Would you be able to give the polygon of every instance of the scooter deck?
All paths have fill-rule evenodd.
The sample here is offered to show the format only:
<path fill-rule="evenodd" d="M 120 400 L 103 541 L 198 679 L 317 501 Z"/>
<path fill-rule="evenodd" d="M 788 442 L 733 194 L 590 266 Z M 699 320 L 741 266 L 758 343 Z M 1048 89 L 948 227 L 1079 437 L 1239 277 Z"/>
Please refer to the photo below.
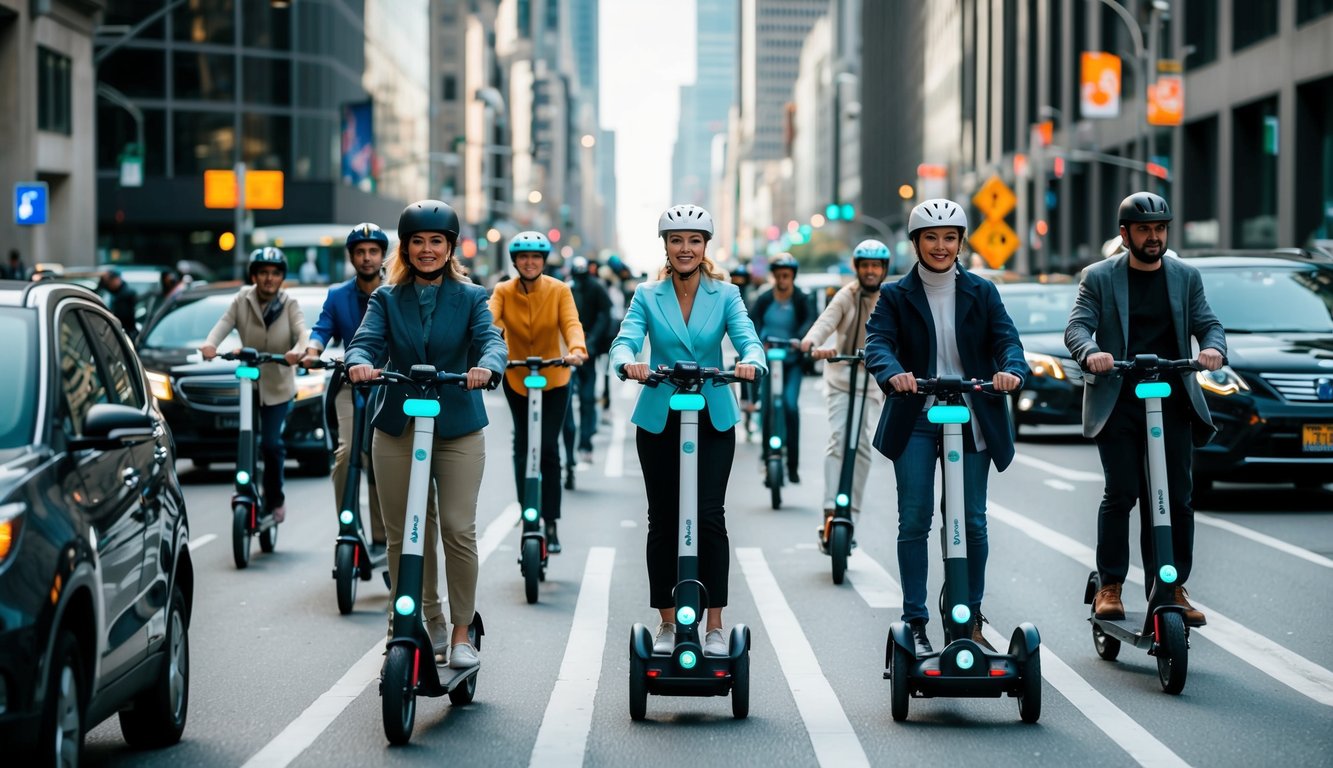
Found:
<path fill-rule="evenodd" d="M 465 669 L 455 669 L 450 667 L 446 664 L 424 665 L 417 685 L 416 694 L 420 696 L 437 697 L 445 695 L 477 675 L 480 669 L 480 665 Z M 431 667 L 435 668 L 433 676 L 429 671 Z"/>
<path fill-rule="evenodd" d="M 1124 643 L 1130 644 L 1141 649 L 1151 649 L 1157 642 L 1154 633 L 1150 631 L 1151 617 L 1146 612 L 1136 611 L 1125 611 L 1125 619 L 1099 619 L 1090 615 L 1089 622 L 1095 626 L 1100 627 L 1104 633 Z"/>
<path fill-rule="evenodd" d="M 914 660 L 908 664 L 908 685 L 912 696 L 918 698 L 946 697 L 951 698 L 998 698 L 1007 694 L 1015 696 L 1022 684 L 1020 662 L 1015 655 L 988 652 L 969 641 L 968 648 L 973 651 L 976 662 L 970 671 L 965 672 L 941 663 L 944 651 Z M 891 671 L 885 669 L 884 679 L 891 679 Z"/>
<path fill-rule="evenodd" d="M 664 654 L 654 653 L 644 662 L 648 694 L 664 696 L 695 697 L 728 696 L 734 684 L 733 669 L 733 658 L 729 656 L 702 656 L 695 668 L 687 672 L 678 668 L 671 653 Z"/>

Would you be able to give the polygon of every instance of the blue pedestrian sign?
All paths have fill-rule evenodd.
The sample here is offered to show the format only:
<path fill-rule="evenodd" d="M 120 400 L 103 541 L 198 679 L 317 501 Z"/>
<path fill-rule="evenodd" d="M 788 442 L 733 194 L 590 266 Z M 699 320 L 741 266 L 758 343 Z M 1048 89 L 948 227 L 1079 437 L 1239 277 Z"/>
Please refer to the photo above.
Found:
<path fill-rule="evenodd" d="M 34 225 L 47 223 L 49 192 L 47 182 L 20 182 L 15 184 L 14 203 L 14 211 L 15 223 L 21 225 Z"/>

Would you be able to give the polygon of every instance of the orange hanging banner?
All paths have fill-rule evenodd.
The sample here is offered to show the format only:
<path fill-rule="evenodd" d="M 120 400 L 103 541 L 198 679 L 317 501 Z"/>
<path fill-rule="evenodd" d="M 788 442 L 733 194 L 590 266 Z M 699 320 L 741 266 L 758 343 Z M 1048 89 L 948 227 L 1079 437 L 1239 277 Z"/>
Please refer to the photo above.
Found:
<path fill-rule="evenodd" d="M 1081 112 L 1083 117 L 1092 118 L 1112 118 L 1119 116 L 1120 106 L 1122 66 L 1120 58 L 1114 54 L 1084 51 L 1081 56 Z"/>
<path fill-rule="evenodd" d="M 1177 126 L 1183 122 L 1184 112 L 1184 102 L 1183 83 L 1180 75 L 1159 75 L 1156 83 L 1148 87 L 1147 123 L 1157 126 Z"/>

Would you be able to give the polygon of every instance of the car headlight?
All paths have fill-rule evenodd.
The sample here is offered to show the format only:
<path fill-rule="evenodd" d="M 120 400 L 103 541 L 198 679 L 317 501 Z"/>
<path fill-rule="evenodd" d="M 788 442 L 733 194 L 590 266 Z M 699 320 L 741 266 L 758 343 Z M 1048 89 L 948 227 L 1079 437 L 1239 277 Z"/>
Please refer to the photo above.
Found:
<path fill-rule="evenodd" d="M 159 401 L 169 401 L 173 399 L 173 393 L 170 379 L 168 375 L 151 371 L 145 371 L 149 384 L 152 395 Z"/>
<path fill-rule="evenodd" d="M 1225 366 L 1215 371 L 1196 371 L 1196 378 L 1203 389 L 1221 396 L 1228 396 L 1243 392 L 1249 392 L 1250 388 L 1243 378 L 1229 366 Z"/>
<path fill-rule="evenodd" d="M 16 502 L 0 505 L 0 566 L 4 563 L 13 550 L 14 546 L 17 542 L 25 508 L 25 504 Z"/>
<path fill-rule="evenodd" d="M 322 397 L 326 388 L 327 374 L 321 371 L 320 373 L 309 373 L 305 375 L 296 377 L 296 394 L 295 399 L 298 401 L 315 397 Z"/>
<path fill-rule="evenodd" d="M 1064 370 L 1058 359 L 1050 355 L 1032 352 L 1024 351 L 1024 356 L 1034 376 L 1048 376 L 1061 381 L 1066 378 Z"/>

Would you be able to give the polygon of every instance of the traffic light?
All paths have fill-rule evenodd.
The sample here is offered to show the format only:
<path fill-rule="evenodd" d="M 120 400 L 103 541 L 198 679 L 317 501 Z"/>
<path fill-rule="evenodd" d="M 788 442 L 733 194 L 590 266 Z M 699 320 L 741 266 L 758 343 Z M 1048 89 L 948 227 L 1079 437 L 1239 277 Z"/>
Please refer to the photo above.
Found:
<path fill-rule="evenodd" d="M 855 219 L 855 210 L 853 205 L 848 203 L 839 204 L 837 203 L 829 203 L 825 209 L 825 217 L 830 221 L 839 221 L 837 220 L 851 221 Z"/>

